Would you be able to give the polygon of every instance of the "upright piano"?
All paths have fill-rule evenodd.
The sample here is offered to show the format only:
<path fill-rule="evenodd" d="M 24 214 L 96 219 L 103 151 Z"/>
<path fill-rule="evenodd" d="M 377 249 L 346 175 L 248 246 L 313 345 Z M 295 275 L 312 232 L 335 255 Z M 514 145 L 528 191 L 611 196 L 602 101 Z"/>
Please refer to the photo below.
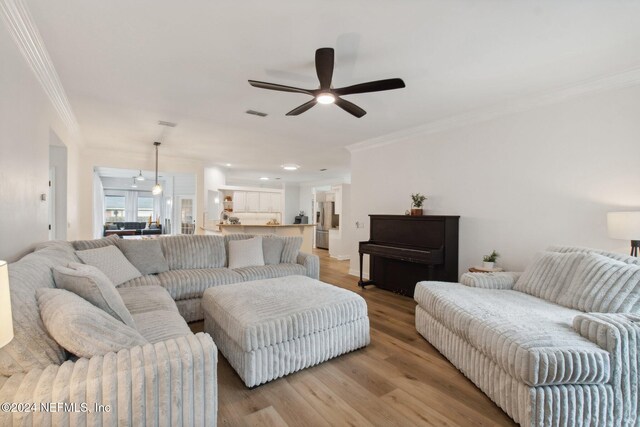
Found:
<path fill-rule="evenodd" d="M 364 287 L 369 284 L 404 295 L 413 296 L 416 283 L 425 280 L 458 282 L 458 248 L 459 216 L 444 216 L 370 215 L 370 240 L 359 243 L 360 276 L 359 286 Z M 363 257 L 367 253 L 369 257 L 369 280 L 363 280 Z"/>

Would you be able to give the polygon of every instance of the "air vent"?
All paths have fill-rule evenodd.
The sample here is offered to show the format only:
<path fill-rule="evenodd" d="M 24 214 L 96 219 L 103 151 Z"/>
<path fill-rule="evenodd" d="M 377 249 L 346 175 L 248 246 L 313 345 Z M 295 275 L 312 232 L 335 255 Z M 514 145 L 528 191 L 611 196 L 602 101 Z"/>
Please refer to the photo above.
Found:
<path fill-rule="evenodd" d="M 158 125 L 169 127 L 173 127 L 172 128 L 177 126 L 177 124 L 172 122 L 164 121 L 160 120 L 159 122 L 158 120 Z"/>
<path fill-rule="evenodd" d="M 266 117 L 267 115 L 267 113 L 265 113 L 253 110 L 247 110 L 246 113 L 251 115 L 255 115 L 261 117 Z"/>

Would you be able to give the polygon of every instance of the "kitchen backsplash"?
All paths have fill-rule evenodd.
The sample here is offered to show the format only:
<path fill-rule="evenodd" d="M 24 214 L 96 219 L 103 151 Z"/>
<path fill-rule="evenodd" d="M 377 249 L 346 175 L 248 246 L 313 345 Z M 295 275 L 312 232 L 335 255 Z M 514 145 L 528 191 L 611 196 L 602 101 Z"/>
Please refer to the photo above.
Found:
<path fill-rule="evenodd" d="M 275 219 L 282 224 L 281 213 L 230 213 L 230 216 L 239 217 L 241 224 L 248 225 L 261 225 L 265 224 L 271 220 Z"/>

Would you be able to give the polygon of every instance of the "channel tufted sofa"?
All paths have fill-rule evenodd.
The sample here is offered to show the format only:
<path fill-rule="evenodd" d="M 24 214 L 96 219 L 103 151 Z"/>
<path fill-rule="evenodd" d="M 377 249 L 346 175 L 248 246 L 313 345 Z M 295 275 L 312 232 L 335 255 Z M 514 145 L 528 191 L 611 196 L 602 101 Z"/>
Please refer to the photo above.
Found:
<path fill-rule="evenodd" d="M 0 402 L 12 402 L 16 404 L 43 403 L 66 404 L 98 404 L 110 407 L 109 411 L 93 412 L 61 410 L 54 412 L 39 410 L 0 412 L 0 426 L 34 425 L 51 426 L 79 425 L 100 426 L 134 425 L 215 426 L 217 421 L 217 347 L 207 333 L 192 334 L 186 322 L 204 318 L 199 304 L 203 293 L 209 287 L 264 278 L 279 277 L 294 274 L 317 278 L 319 274 L 319 257 L 297 252 L 297 242 L 285 247 L 283 257 L 297 262 L 233 269 L 227 268 L 228 241 L 252 237 L 247 235 L 225 236 L 173 236 L 160 238 L 163 253 L 170 269 L 160 274 L 142 276 L 120 285 L 116 289 L 135 322 L 135 329 L 147 343 L 89 358 L 76 357 L 69 353 L 49 335 L 42 320 L 37 298 L 42 291 L 56 287 L 52 271 L 55 267 L 81 262 L 75 251 L 115 245 L 119 238 L 115 236 L 96 240 L 69 242 L 55 241 L 39 244 L 32 253 L 9 265 L 9 274 L 14 332 L 14 339 L 0 350 Z"/>
<path fill-rule="evenodd" d="M 279 264 L 228 269 L 228 241 L 247 239 L 255 236 L 248 234 L 231 234 L 223 236 L 205 236 L 201 235 L 169 236 L 159 238 L 163 253 L 169 265 L 169 271 L 154 275 L 145 275 L 118 286 L 124 288 L 152 285 L 160 286 L 167 290 L 176 303 L 180 313 L 187 322 L 203 320 L 204 316 L 201 306 L 202 295 L 207 288 L 214 286 L 294 275 L 305 275 L 314 279 L 319 279 L 319 258 L 315 255 L 298 252 L 302 237 L 280 237 L 292 246 L 290 250 L 286 245 L 282 257 L 295 262 L 284 262 Z M 115 245 L 119 238 L 115 236 L 96 240 L 73 242 L 74 248 L 78 250 L 102 247 L 106 245 Z"/>
<path fill-rule="evenodd" d="M 436 282 L 419 282 L 414 297 L 417 303 L 415 321 L 417 330 L 512 418 L 522 426 L 639 426 L 640 419 L 640 259 L 591 249 L 570 247 L 552 247 L 537 255 L 535 261 L 522 273 L 464 273 L 459 284 Z"/>

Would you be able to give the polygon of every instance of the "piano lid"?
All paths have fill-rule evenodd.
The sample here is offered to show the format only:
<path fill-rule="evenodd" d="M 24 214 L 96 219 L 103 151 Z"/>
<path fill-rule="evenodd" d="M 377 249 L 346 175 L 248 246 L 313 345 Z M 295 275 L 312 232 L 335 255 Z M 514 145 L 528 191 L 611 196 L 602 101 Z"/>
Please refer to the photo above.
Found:
<path fill-rule="evenodd" d="M 459 216 L 440 216 L 430 215 L 418 216 L 396 215 L 369 215 L 371 219 L 370 234 L 370 242 L 375 242 L 379 244 L 394 245 L 417 248 L 428 249 L 438 249 L 445 247 L 446 229 L 445 222 L 447 218 L 459 218 Z"/>

